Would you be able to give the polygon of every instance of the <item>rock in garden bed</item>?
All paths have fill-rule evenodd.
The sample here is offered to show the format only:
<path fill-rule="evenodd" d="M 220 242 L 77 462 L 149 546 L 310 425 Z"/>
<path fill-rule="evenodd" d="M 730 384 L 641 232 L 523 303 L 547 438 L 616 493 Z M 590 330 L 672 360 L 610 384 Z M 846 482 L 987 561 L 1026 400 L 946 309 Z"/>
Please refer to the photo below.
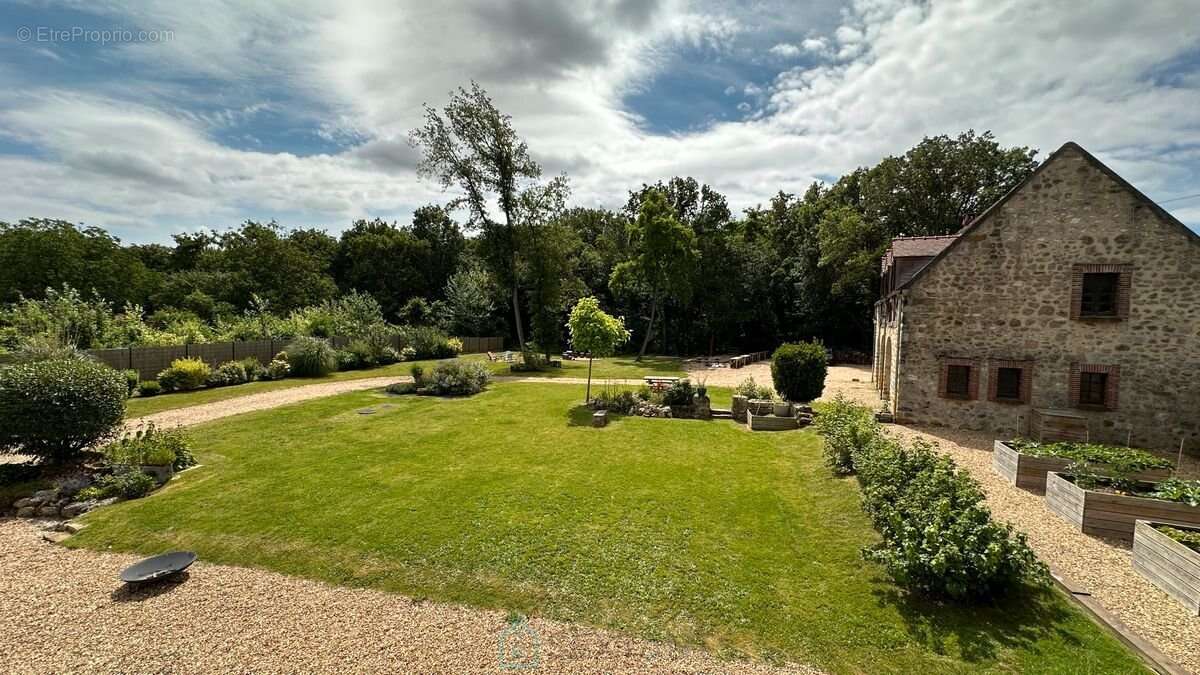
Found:
<path fill-rule="evenodd" d="M 1135 491 L 1123 493 L 1107 489 L 1086 489 L 1077 484 L 1071 476 L 1051 471 L 1047 474 L 1046 491 L 1046 504 L 1051 511 L 1079 527 L 1086 534 L 1127 542 L 1133 541 L 1136 520 L 1145 520 L 1177 523 L 1200 527 L 1200 507 L 1181 502 L 1149 497 L 1157 484 L 1139 482 Z"/>
<path fill-rule="evenodd" d="M 1075 460 L 1085 459 L 1091 462 L 1094 469 L 1101 473 L 1110 473 L 1114 467 L 1099 460 L 1114 455 L 1140 469 L 1129 474 L 1131 479 L 1151 482 L 1167 479 L 1172 471 L 1169 461 L 1158 458 L 1143 450 L 1091 444 L 1062 443 L 1042 444 L 995 440 L 992 459 L 993 469 L 1015 486 L 1043 495 L 1046 490 L 1046 475 L 1050 472 L 1064 472 Z M 1056 452 L 1074 456 L 1070 457 L 1059 456 Z"/>
<path fill-rule="evenodd" d="M 1200 615 L 1200 529 L 1181 526 L 1173 523 L 1162 523 L 1147 521 L 1138 521 L 1135 526 L 1133 544 L 1133 567 L 1156 586 L 1182 603 L 1194 614 Z M 1180 540 L 1185 539 L 1197 542 L 1194 549 Z"/>

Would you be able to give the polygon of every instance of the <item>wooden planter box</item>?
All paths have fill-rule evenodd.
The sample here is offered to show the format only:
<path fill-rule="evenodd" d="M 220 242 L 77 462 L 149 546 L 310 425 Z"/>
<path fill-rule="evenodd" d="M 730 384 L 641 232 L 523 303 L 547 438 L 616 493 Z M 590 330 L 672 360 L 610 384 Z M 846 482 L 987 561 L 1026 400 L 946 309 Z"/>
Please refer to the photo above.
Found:
<path fill-rule="evenodd" d="M 1121 495 L 1086 490 L 1076 485 L 1058 472 L 1047 473 L 1046 490 L 1046 503 L 1051 511 L 1079 527 L 1082 532 L 1096 536 L 1129 542 L 1133 540 L 1135 524 L 1139 520 L 1149 520 L 1159 522 L 1171 522 L 1193 527 L 1200 526 L 1200 507 L 1193 507 L 1183 503 L 1135 496 Z"/>
<path fill-rule="evenodd" d="M 1177 524 L 1143 521 L 1139 520 L 1135 526 L 1133 545 L 1133 565 L 1136 570 L 1165 592 L 1184 604 L 1192 614 L 1200 616 L 1200 553 L 1193 550 L 1155 529 L 1152 525 L 1161 524 L 1173 526 Z"/>
<path fill-rule="evenodd" d="M 797 417 L 779 417 L 767 414 L 765 415 L 755 414 L 753 410 L 747 410 L 747 424 L 751 430 L 758 431 L 794 430 L 799 428 Z"/>
<path fill-rule="evenodd" d="M 1064 472 L 1071 463 L 1070 460 L 1054 457 L 1038 457 L 1022 454 L 1001 440 L 995 440 L 993 451 L 993 470 L 1007 479 L 1010 484 L 1040 494 L 1046 493 L 1046 475 L 1050 472 Z M 1132 475 L 1134 479 L 1150 482 L 1164 480 L 1170 476 L 1170 469 L 1162 468 L 1148 470 Z M 1098 471 L 1105 472 L 1106 465 L 1095 465 Z"/>

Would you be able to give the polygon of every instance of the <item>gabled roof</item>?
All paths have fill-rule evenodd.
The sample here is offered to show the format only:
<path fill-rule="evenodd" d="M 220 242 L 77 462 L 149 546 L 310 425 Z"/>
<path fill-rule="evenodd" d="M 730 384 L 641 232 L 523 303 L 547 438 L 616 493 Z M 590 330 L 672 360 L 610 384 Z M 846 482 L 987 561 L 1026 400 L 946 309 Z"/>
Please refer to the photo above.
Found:
<path fill-rule="evenodd" d="M 936 235 L 926 236 L 897 237 L 893 239 L 881 262 L 882 269 L 886 271 L 891 265 L 894 259 L 905 257 L 934 257 L 953 241 L 958 235 Z"/>
<path fill-rule="evenodd" d="M 893 292 L 897 292 L 912 285 L 944 257 L 968 234 L 979 227 L 988 217 L 1021 190 L 1067 150 L 1075 150 L 1090 164 L 1099 170 L 1131 194 L 1169 225 L 1177 228 L 1187 235 L 1193 243 L 1200 244 L 1200 235 L 1169 213 L 1077 143 L 1068 141 L 1045 160 L 1026 178 L 959 231 L 951 242 L 940 251 L 933 259 Z"/>

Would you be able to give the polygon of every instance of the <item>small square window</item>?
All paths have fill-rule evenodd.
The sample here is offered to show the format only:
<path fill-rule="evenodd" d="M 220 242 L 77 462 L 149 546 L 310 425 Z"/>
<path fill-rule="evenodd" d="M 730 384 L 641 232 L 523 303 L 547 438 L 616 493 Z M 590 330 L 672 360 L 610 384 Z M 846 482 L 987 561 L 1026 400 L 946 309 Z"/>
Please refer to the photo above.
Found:
<path fill-rule="evenodd" d="M 966 398 L 969 396 L 969 390 L 971 366 L 961 365 L 947 365 L 946 394 L 951 397 Z"/>
<path fill-rule="evenodd" d="M 1023 372 L 1021 368 L 1007 367 L 1001 367 L 997 369 L 996 396 L 997 400 L 1017 401 L 1021 401 L 1022 383 Z"/>
<path fill-rule="evenodd" d="M 1080 317 L 1113 317 L 1118 315 L 1118 297 L 1120 277 L 1120 273 L 1103 272 L 1103 273 L 1083 273 L 1080 307 Z"/>
<path fill-rule="evenodd" d="M 1108 381 L 1108 374 L 1103 372 L 1080 372 L 1079 404 L 1089 406 L 1105 406 Z"/>

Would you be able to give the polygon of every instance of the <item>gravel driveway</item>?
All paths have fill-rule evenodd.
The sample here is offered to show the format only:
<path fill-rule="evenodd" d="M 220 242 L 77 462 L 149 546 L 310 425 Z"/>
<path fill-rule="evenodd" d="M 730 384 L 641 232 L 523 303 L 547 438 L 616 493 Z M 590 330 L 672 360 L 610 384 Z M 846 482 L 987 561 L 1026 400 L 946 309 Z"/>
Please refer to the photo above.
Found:
<path fill-rule="evenodd" d="M 31 521 L 0 519 L 0 633 L 5 647 L 0 651 L 0 673 L 228 672 L 283 673 L 480 673 L 511 672 L 552 673 L 820 673 L 814 669 L 723 661 L 708 654 L 580 626 L 533 618 L 527 625 L 533 630 L 510 632 L 505 613 L 415 600 L 384 592 L 336 587 L 259 570 L 197 563 L 182 583 L 165 585 L 154 591 L 128 592 L 117 580 L 117 574 L 136 557 L 65 548 L 42 541 L 39 527 Z M 520 662 L 511 650 L 503 663 L 500 649 L 502 634 L 509 645 L 526 646 L 533 655 Z M 509 670 L 501 667 L 533 662 L 536 668 Z"/>

